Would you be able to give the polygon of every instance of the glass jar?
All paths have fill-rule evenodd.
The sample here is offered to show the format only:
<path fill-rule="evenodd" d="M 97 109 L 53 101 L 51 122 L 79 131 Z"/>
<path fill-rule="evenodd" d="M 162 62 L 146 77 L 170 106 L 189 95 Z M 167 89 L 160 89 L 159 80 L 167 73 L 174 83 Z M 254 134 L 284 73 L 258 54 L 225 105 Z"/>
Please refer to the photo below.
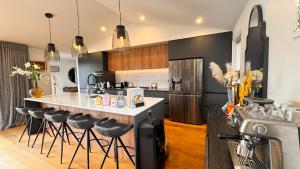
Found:
<path fill-rule="evenodd" d="M 33 81 L 33 83 L 34 87 L 29 90 L 29 95 L 33 98 L 40 98 L 44 96 L 44 90 L 38 86 L 38 85 L 37 81 Z"/>
<path fill-rule="evenodd" d="M 111 98 L 110 94 L 106 93 L 103 95 L 103 102 L 104 106 L 109 106 L 111 102 Z"/>
<path fill-rule="evenodd" d="M 116 99 L 116 107 L 121 108 L 125 107 L 126 103 L 125 96 L 124 98 L 123 91 L 118 91 L 117 93 L 118 95 Z"/>

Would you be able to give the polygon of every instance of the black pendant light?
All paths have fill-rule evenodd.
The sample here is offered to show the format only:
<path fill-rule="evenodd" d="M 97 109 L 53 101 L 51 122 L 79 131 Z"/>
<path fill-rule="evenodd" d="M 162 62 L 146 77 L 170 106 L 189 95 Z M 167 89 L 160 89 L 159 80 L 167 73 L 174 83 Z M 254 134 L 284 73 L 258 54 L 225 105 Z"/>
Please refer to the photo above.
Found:
<path fill-rule="evenodd" d="M 45 51 L 44 56 L 46 61 L 60 61 L 60 57 L 58 49 L 56 48 L 54 43 L 52 43 L 51 25 L 51 23 L 50 19 L 53 18 L 53 14 L 49 13 L 45 13 L 46 18 L 48 18 L 49 28 L 49 33 L 50 41 L 47 45 L 45 49 Z"/>
<path fill-rule="evenodd" d="M 119 10 L 120 19 L 119 17 L 120 24 L 116 26 L 116 28 L 113 33 L 112 48 L 115 49 L 125 49 L 130 46 L 129 36 L 127 30 L 126 30 L 124 25 L 122 25 L 122 22 L 121 17 L 122 17 L 121 13 L 120 0 L 118 0 Z"/>
<path fill-rule="evenodd" d="M 85 45 L 84 40 L 82 36 L 80 36 L 79 19 L 79 13 L 78 0 L 74 0 L 76 1 L 77 12 L 76 10 L 77 14 L 77 27 L 78 33 L 76 37 L 75 35 L 75 39 L 73 41 L 71 51 L 73 57 L 81 57 L 84 55 L 82 54 L 88 53 L 86 43 Z"/>

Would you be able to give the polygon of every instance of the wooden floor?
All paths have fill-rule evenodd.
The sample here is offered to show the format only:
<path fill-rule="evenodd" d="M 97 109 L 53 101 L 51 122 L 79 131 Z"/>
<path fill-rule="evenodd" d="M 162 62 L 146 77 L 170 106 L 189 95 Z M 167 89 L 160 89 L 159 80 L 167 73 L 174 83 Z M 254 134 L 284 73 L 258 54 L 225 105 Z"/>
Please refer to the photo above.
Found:
<path fill-rule="evenodd" d="M 18 143 L 18 139 L 24 126 L 9 129 L 4 131 L 0 131 L 0 169 L 67 169 L 70 160 L 76 147 L 76 143 L 72 142 L 70 146 L 66 143 L 64 150 L 63 164 L 60 164 L 60 158 L 59 154 L 60 150 L 59 141 L 55 145 L 48 159 L 46 155 L 52 140 L 52 137 L 46 136 L 45 140 L 44 153 L 40 155 L 40 140 L 39 138 L 34 149 L 27 147 L 27 138 L 26 134 L 20 144 Z M 205 155 L 206 125 L 198 126 L 176 123 L 165 119 L 165 129 L 169 150 L 169 156 L 166 162 L 166 169 L 199 169 L 203 168 Z M 104 156 L 99 147 L 93 146 L 92 150 L 93 152 L 90 158 L 90 168 L 98 169 Z M 86 150 L 80 149 L 72 165 L 72 168 L 77 169 L 81 169 L 86 168 Z M 120 169 L 130 169 L 134 168 L 130 162 L 125 160 L 120 162 Z M 115 168 L 115 164 L 113 158 L 109 158 L 105 164 L 105 169 L 111 169 Z"/>

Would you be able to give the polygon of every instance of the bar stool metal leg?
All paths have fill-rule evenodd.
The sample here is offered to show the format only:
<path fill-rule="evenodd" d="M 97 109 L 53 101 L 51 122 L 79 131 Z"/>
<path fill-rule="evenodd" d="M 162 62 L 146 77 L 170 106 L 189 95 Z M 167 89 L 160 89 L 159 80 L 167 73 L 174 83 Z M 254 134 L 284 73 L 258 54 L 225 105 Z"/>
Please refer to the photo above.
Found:
<path fill-rule="evenodd" d="M 70 144 L 69 135 L 68 134 L 66 124 L 64 125 L 64 129 L 67 139 L 69 146 Z"/>
<path fill-rule="evenodd" d="M 133 164 L 135 165 L 135 162 L 133 160 L 126 147 L 121 139 L 122 138 L 117 138 L 121 144 L 121 145 L 130 159 Z"/>
<path fill-rule="evenodd" d="M 20 142 L 25 132 L 28 128 L 30 122 L 30 118 L 28 121 L 26 116 L 26 125 L 22 133 L 21 137 L 20 137 L 18 142 Z"/>
<path fill-rule="evenodd" d="M 111 147 L 114 140 L 113 137 L 110 142 L 107 150 L 101 165 L 100 169 L 102 169 L 106 160 L 107 156 L 108 158 L 108 154 L 109 152 Z"/>
<path fill-rule="evenodd" d="M 69 125 L 66 123 L 66 127 L 77 141 L 79 144 L 80 141 L 75 134 Z M 80 146 L 84 149 L 85 149 L 82 145 L 80 142 Z"/>
<path fill-rule="evenodd" d="M 31 135 L 32 123 L 33 118 L 32 120 L 33 117 L 31 115 L 30 119 L 29 132 L 28 130 L 29 135 L 28 142 L 27 146 L 29 147 Z"/>
<path fill-rule="evenodd" d="M 32 148 L 33 148 L 40 133 L 42 128 L 44 127 L 45 119 L 43 119 L 41 124 L 38 130 L 37 134 L 33 143 Z"/>
<path fill-rule="evenodd" d="M 91 151 L 90 146 L 90 131 L 88 128 L 87 133 L 87 140 L 86 138 L 87 144 L 87 169 L 89 169 L 89 156 L 90 152 L 88 151 Z"/>
<path fill-rule="evenodd" d="M 94 138 L 104 153 L 106 153 L 106 152 L 103 146 L 100 142 L 98 138 L 97 138 L 95 134 L 91 129 L 90 131 L 91 133 Z M 105 146 L 107 146 L 106 144 Z"/>
<path fill-rule="evenodd" d="M 65 123 L 60 124 L 62 125 L 62 132 L 61 145 L 61 155 L 60 162 L 62 165 L 63 151 L 64 137 L 64 135 Z"/>
<path fill-rule="evenodd" d="M 118 141 L 115 137 L 114 139 L 115 140 L 114 149 L 114 156 L 116 164 L 116 168 L 119 169 L 118 155 Z"/>
<path fill-rule="evenodd" d="M 72 163 L 74 159 L 81 144 L 86 132 L 86 130 L 85 130 L 82 135 L 79 141 L 76 149 L 74 153 L 70 163 L 68 167 L 68 169 L 70 168 Z"/>
<path fill-rule="evenodd" d="M 46 125 L 48 123 L 44 122 L 43 130 L 42 141 L 40 154 L 42 154 L 44 142 L 45 135 Z M 45 119 L 44 118 L 44 120 L 45 120 Z"/>
<path fill-rule="evenodd" d="M 50 121 L 48 121 L 48 124 L 52 134 L 53 134 L 54 137 L 55 135 L 55 134 Z M 51 137 L 52 137 L 52 136 L 51 135 Z"/>
<path fill-rule="evenodd" d="M 54 138 L 54 140 L 53 140 L 49 150 L 46 157 L 48 157 L 55 142 L 60 131 L 62 127 L 62 124 L 61 124 Z"/>

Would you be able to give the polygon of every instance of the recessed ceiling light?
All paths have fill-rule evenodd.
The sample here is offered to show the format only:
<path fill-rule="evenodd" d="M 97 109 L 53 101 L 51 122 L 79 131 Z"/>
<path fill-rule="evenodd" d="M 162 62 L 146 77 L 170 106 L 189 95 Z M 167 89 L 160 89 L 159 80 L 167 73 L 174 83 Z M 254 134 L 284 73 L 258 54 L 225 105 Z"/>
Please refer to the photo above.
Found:
<path fill-rule="evenodd" d="M 139 17 L 141 21 L 144 21 L 146 19 L 144 15 L 142 15 Z"/>
<path fill-rule="evenodd" d="M 197 18 L 196 20 L 196 24 L 201 24 L 203 21 L 203 19 L 201 18 Z"/>
<path fill-rule="evenodd" d="M 102 26 L 101 29 L 101 31 L 105 32 L 106 31 L 106 27 L 104 26 Z"/>

